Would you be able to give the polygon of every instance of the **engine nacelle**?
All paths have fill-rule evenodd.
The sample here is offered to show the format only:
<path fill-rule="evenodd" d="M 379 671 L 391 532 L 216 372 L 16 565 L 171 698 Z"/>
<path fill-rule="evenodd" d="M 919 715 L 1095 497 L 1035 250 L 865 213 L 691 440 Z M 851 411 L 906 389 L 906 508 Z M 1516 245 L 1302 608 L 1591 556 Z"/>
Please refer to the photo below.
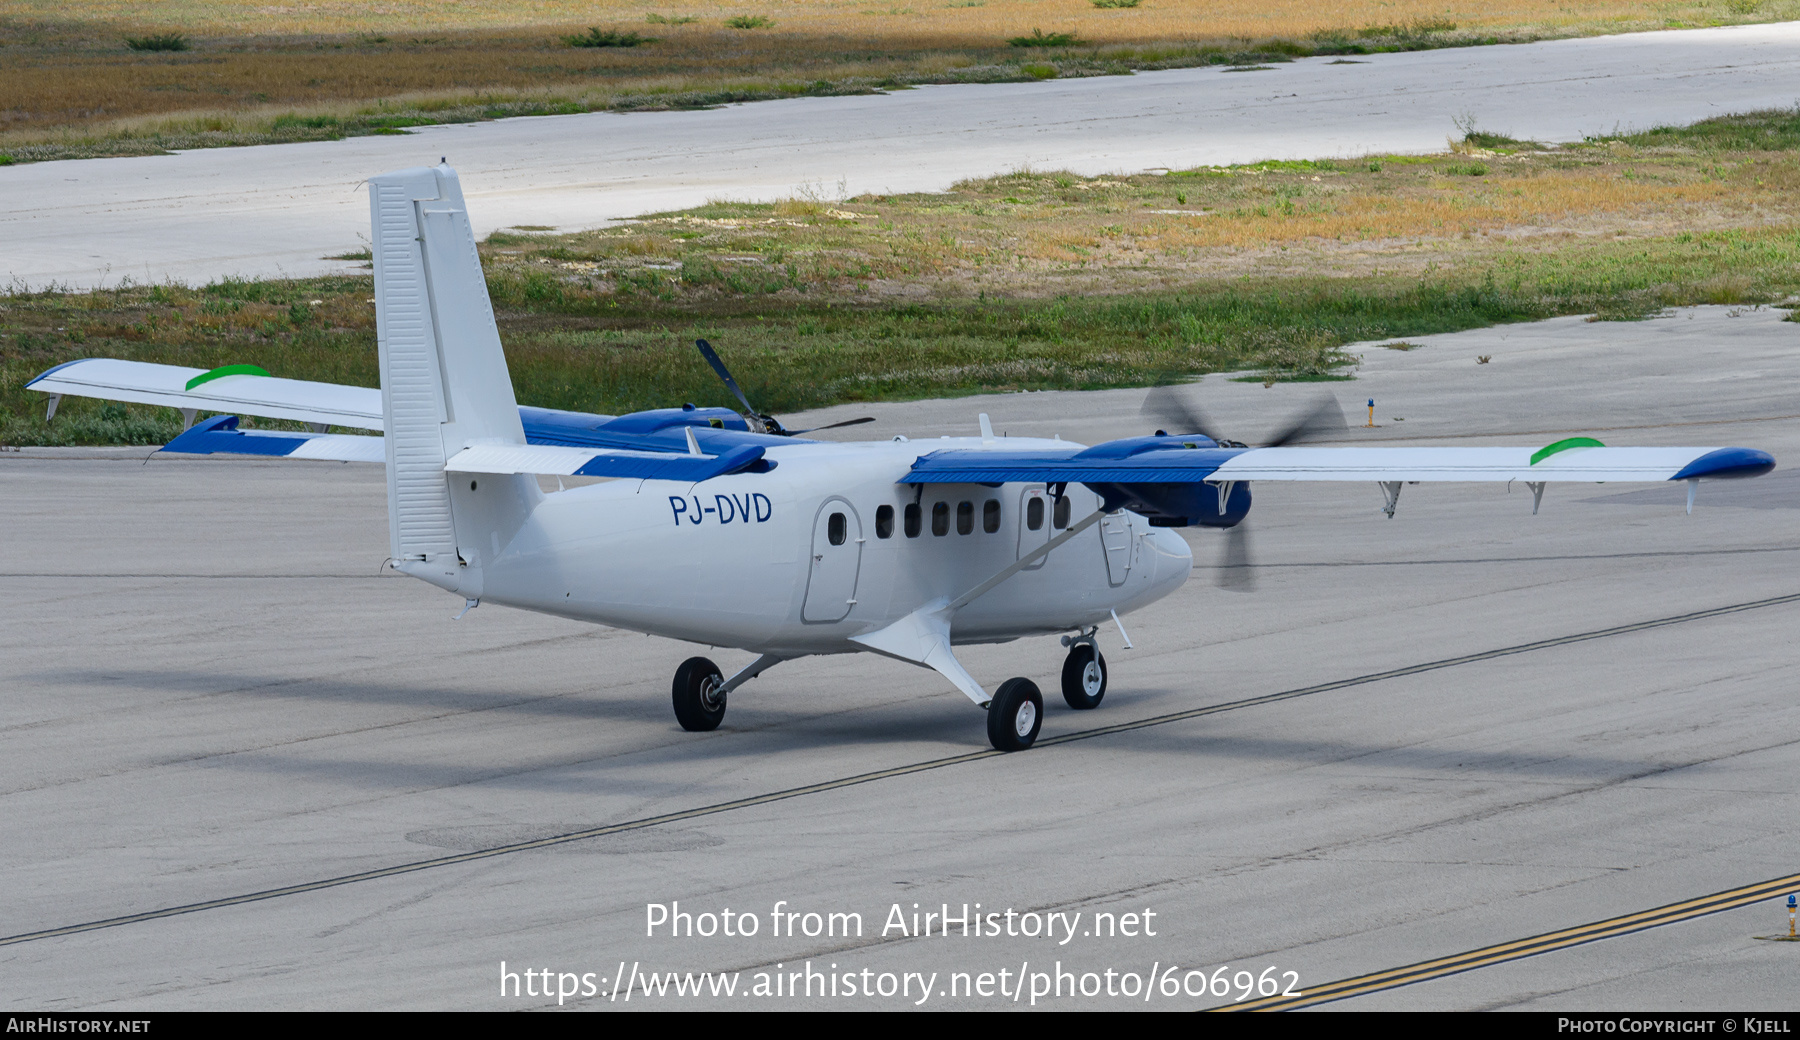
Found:
<path fill-rule="evenodd" d="M 1230 482 L 1225 494 L 1221 496 L 1222 485 L 1199 483 L 1088 484 L 1112 508 L 1126 508 L 1147 517 L 1152 526 L 1165 527 L 1199 526 L 1229 528 L 1242 521 L 1251 507 L 1251 492 L 1248 482 Z"/>

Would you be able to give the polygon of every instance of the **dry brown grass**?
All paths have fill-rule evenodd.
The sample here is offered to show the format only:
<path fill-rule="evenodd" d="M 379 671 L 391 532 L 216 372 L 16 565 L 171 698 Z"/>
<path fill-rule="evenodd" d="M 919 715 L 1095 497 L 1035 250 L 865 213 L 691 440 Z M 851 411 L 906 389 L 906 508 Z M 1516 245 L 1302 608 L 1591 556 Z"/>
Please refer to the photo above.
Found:
<path fill-rule="evenodd" d="M 1273 53 L 1351 46 L 1412 47 L 1488 38 L 1516 39 L 1800 16 L 1800 0 L 1699 0 L 1652 4 L 1599 0 L 1518 0 L 1503 6 L 1418 0 L 1374 0 L 1321 4 L 1282 0 L 1149 0 L 1135 9 L 1098 9 L 1086 0 L 941 0 L 773 0 L 750 3 L 651 3 L 629 0 L 315 2 L 277 5 L 230 0 L 152 0 L 148 2 L 11 0 L 0 5 L 0 148 L 25 159 L 78 153 L 96 137 L 138 140 L 137 151 L 169 144 L 241 143 L 367 131 L 369 113 L 475 118 L 516 112 L 687 104 L 784 93 L 866 90 L 878 84 L 950 78 L 1015 79 L 1044 74 L 1080 75 L 1206 60 L 1202 53 L 1274 47 Z M 571 48 L 561 38 L 594 25 L 628 28 L 658 39 L 633 48 Z M 193 44 L 185 53 L 144 53 L 125 49 L 125 36 L 182 32 Z M 1077 33 L 1083 47 L 1013 49 L 1005 41 L 1032 29 Z M 726 17 L 767 15 L 775 24 L 751 31 L 726 28 Z M 648 15 L 694 17 L 690 24 L 648 24 Z M 274 122 L 292 113 L 319 125 Z"/>
<path fill-rule="evenodd" d="M 1146 385 L 1182 372 L 1259 371 L 1283 378 L 1315 378 L 1348 360 L 1341 346 L 1570 313 L 1629 320 L 1677 303 L 1759 304 L 1800 296 L 1800 110 L 1758 113 L 1545 151 L 1489 138 L 1453 154 L 1196 170 L 1165 176 L 1089 178 L 1029 171 L 964 183 L 945 195 L 793 199 L 770 205 L 720 203 L 575 236 L 508 231 L 481 248 L 519 400 L 536 405 L 612 412 L 681 402 L 730 403 L 691 345 L 700 337 L 721 345 L 754 401 L 779 412 L 847 401 L 1032 389 Z M 0 293 L 0 443 L 161 443 L 181 428 L 172 411 L 70 401 L 47 426 L 41 398 L 20 388 L 33 374 L 74 357 L 107 356 L 204 367 L 249 362 L 289 377 L 374 386 L 377 377 L 370 281 L 366 275 L 283 282 L 226 282 L 198 288 L 123 284 L 97 293 Z"/>
<path fill-rule="evenodd" d="M 268 4 L 251 0 L 102 0 L 10 0 L 1 9 L 9 20 L 40 25 L 185 32 L 198 37 L 251 37 L 572 27 L 603 23 L 641 23 L 649 13 L 690 17 L 716 25 L 733 16 L 764 15 L 775 21 L 771 28 L 849 36 L 881 36 L 900 40 L 936 35 L 1003 38 L 1023 32 L 1022 25 L 1060 31 L 1077 30 L 1083 38 L 1105 43 L 1150 38 L 1305 36 L 1317 31 L 1448 20 L 1464 27 L 1495 29 L 1525 26 L 1584 27 L 1602 23 L 1639 25 L 1685 19 L 1698 24 L 1755 15 L 1768 5 L 1739 3 L 1635 3 L 1622 0 L 1514 0 L 1505 4 L 1427 0 L 1349 0 L 1333 3 L 1304 3 L 1293 0 L 1151 0 L 1131 9 L 1097 9 L 1087 0 L 830 0 L 755 0 L 728 3 L 627 0 L 394 0 L 373 4 L 352 0 L 309 0 L 305 3 Z"/>
<path fill-rule="evenodd" d="M 649 217 L 619 228 L 566 236 L 497 234 L 484 249 L 492 270 L 606 292 L 661 294 L 665 299 L 806 294 L 959 298 L 979 294 L 1037 297 L 1170 286 L 1227 273 L 1360 275 L 1414 271 L 1511 249 L 1554 250 L 1582 242 L 1800 224 L 1800 159 L 1793 151 L 1716 153 L 1689 146 L 1622 145 L 1616 142 L 1558 148 L 1314 162 L 1282 162 L 1126 177 L 1085 178 L 1063 173 L 1026 172 L 962 183 L 946 195 L 866 196 L 835 203 L 802 198 L 768 205 L 720 203 L 692 211 Z"/>

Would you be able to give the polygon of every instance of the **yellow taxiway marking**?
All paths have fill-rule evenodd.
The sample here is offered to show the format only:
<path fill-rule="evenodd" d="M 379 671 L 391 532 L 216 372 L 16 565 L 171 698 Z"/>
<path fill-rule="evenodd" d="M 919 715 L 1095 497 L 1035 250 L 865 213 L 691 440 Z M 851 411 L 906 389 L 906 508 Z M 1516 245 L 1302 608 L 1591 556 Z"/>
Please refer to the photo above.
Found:
<path fill-rule="evenodd" d="M 1308 988 L 1303 994 L 1263 998 L 1207 1009 L 1213 1011 L 1261 1011 L 1290 1010 L 1386 990 L 1660 926 L 1671 924 L 1745 906 L 1765 899 L 1785 895 L 1800 888 L 1800 874 L 1793 874 L 1617 917 L 1559 930 L 1375 973 L 1358 976 Z"/>

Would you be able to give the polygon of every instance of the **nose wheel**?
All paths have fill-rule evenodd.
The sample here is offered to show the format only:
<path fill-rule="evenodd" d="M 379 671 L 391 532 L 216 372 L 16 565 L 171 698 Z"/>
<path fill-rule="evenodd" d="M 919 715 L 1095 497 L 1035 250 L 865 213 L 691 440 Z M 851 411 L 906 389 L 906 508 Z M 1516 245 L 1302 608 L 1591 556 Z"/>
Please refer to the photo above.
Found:
<path fill-rule="evenodd" d="M 988 731 L 990 742 L 995 749 L 1008 752 L 1028 749 L 1033 744 L 1041 726 L 1043 710 L 1043 699 L 1038 687 L 1027 678 L 1012 678 L 1000 686 L 988 708 Z"/>
<path fill-rule="evenodd" d="M 1104 658 L 1091 643 L 1078 643 L 1070 651 L 1065 660 L 1061 677 L 1062 694 L 1069 707 L 1078 710 L 1088 710 L 1098 707 L 1104 696 L 1107 685 L 1107 666 Z"/>
<path fill-rule="evenodd" d="M 724 679 L 720 670 L 712 661 L 703 657 L 694 657 L 684 661 L 675 674 L 672 687 L 673 712 L 684 730 L 699 732 L 710 731 L 717 728 L 724 716 L 726 708 L 726 695 L 723 689 Z"/>

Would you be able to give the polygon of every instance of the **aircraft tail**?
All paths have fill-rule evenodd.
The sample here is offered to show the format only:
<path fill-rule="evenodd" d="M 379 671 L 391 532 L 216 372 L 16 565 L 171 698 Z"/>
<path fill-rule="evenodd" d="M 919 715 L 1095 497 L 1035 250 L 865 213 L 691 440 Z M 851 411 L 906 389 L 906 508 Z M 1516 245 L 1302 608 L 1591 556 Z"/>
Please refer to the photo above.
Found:
<path fill-rule="evenodd" d="M 526 441 L 458 178 L 448 165 L 396 171 L 371 178 L 372 247 L 389 491 L 391 556 L 395 568 L 472 599 L 481 598 L 483 565 L 499 556 L 542 496 L 533 477 L 490 475 L 474 480 L 444 472 L 445 461 L 466 447 L 483 444 L 522 444 Z"/>

